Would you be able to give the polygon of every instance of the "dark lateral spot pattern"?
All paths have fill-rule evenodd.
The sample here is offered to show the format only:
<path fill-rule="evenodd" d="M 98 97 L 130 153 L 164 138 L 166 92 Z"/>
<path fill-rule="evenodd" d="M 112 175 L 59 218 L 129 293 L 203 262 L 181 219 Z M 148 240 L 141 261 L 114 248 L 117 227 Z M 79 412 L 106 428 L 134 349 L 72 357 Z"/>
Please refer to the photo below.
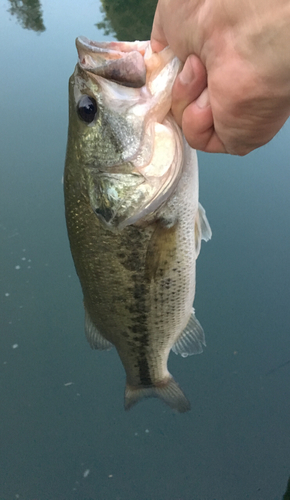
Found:
<path fill-rule="evenodd" d="M 131 354 L 136 361 L 134 365 L 138 372 L 139 382 L 141 386 L 151 386 L 152 382 L 147 357 L 149 345 L 149 338 L 148 323 L 147 319 L 149 310 L 147 301 L 147 297 L 149 292 L 149 282 L 145 279 L 144 254 L 146 247 L 146 232 L 131 226 L 129 230 L 129 237 L 124 238 L 118 257 L 125 269 L 131 271 L 131 284 L 129 292 L 132 298 L 132 302 L 126 306 L 130 314 L 131 320 L 131 324 L 128 328 L 127 344 L 130 349 Z"/>

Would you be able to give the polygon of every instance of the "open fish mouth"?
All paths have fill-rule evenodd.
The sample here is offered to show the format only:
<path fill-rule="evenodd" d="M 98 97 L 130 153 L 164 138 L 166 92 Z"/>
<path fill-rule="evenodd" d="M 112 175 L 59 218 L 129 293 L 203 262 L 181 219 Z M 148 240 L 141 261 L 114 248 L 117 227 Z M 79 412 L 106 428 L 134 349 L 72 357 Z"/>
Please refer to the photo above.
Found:
<path fill-rule="evenodd" d="M 168 46 L 159 53 L 153 53 L 149 41 L 123 42 L 94 42 L 82 36 L 75 40 L 79 58 L 77 69 L 79 81 L 80 97 L 87 81 L 91 80 L 93 85 L 92 90 L 97 109 L 101 103 L 106 111 L 107 120 L 112 122 L 110 140 L 119 147 L 121 153 L 117 162 L 114 156 L 111 161 L 106 156 L 106 163 L 101 165 L 94 159 L 89 167 L 91 182 L 90 198 L 93 210 L 102 223 L 112 230 L 120 230 L 155 212 L 173 192 L 179 181 L 183 165 L 183 139 L 179 128 L 170 113 L 172 86 L 181 67 L 181 63 Z M 88 126 L 93 127 L 97 119 Z"/>
<path fill-rule="evenodd" d="M 143 42 L 95 42 L 83 37 L 76 38 L 76 45 L 79 57 L 79 64 L 83 69 L 127 87 L 139 88 L 145 85 L 146 81 L 146 65 L 144 59 L 145 52 L 149 45 L 149 41 Z"/>

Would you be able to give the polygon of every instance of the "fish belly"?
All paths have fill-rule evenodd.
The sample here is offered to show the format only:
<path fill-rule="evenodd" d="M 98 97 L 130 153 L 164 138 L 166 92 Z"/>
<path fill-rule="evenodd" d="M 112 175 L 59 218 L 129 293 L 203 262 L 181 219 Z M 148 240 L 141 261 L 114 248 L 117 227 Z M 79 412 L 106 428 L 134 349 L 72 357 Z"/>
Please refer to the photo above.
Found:
<path fill-rule="evenodd" d="M 127 382 L 124 405 L 128 408 L 142 397 L 151 396 L 161 397 L 172 407 L 185 412 L 189 407 L 189 403 L 167 369 L 167 360 L 171 349 L 188 323 L 191 313 L 195 290 L 195 249 L 194 226 L 198 203 L 197 197 L 198 189 L 197 166 L 188 160 L 185 164 L 183 173 L 176 190 L 166 204 L 157 211 L 155 220 L 151 223 L 128 226 L 119 232 L 111 232 L 100 222 L 91 208 L 88 195 L 83 188 L 71 190 L 69 178 L 65 178 L 66 208 L 67 225 L 72 254 L 83 291 L 85 309 L 89 319 L 90 327 L 89 343 L 97 349 L 100 337 L 116 347 L 126 372 Z"/>

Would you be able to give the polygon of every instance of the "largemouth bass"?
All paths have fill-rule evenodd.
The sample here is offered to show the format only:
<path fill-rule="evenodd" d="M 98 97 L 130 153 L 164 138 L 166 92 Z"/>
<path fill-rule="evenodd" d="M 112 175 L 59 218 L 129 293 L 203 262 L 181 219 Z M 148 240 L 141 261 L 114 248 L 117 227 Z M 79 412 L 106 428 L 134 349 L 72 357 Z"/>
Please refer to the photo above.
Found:
<path fill-rule="evenodd" d="M 185 413 L 190 407 L 188 400 L 166 367 L 170 350 L 185 356 L 202 352 L 205 341 L 203 329 L 197 320 L 192 306 L 195 294 L 195 265 L 202 239 L 207 240 L 211 237 L 211 231 L 204 211 L 198 201 L 198 169 L 196 152 L 189 147 L 170 112 L 172 86 L 182 64 L 168 47 L 158 54 L 151 52 L 150 42 L 93 42 L 85 38 L 78 38 L 76 42 L 79 60 L 69 83 L 69 128 L 64 183 L 66 219 L 72 255 L 81 284 L 84 298 L 86 336 L 92 348 L 104 350 L 116 347 L 126 373 L 125 408 L 129 408 L 144 397 L 158 396 L 172 408 Z"/>

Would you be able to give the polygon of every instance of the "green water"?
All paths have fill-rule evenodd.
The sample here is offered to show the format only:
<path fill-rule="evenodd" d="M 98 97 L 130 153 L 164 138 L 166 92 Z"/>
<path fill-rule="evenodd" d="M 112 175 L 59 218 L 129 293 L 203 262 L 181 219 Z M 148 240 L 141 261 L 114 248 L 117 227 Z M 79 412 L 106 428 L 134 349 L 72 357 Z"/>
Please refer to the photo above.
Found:
<path fill-rule="evenodd" d="M 207 348 L 202 355 L 185 359 L 170 354 L 169 367 L 193 404 L 191 413 L 179 416 L 156 400 L 147 400 L 129 412 L 123 411 L 124 372 L 116 352 L 100 353 L 91 350 L 84 337 L 82 297 L 69 250 L 64 217 L 62 178 L 67 132 L 67 84 L 76 62 L 75 37 L 81 35 L 100 40 L 112 39 L 115 33 L 128 39 L 149 37 L 155 1 L 105 1 L 102 13 L 99 2 L 90 0 L 37 1 L 0 0 L 0 252 L 0 500 L 254 500 L 283 500 L 290 471 L 290 311 L 289 296 L 290 274 L 290 126 L 289 122 L 270 144 L 244 158 L 200 154 L 200 199 L 207 211 L 213 232 L 212 241 L 203 245 L 197 265 L 197 291 L 195 303 L 198 318 L 206 332 Z"/>

